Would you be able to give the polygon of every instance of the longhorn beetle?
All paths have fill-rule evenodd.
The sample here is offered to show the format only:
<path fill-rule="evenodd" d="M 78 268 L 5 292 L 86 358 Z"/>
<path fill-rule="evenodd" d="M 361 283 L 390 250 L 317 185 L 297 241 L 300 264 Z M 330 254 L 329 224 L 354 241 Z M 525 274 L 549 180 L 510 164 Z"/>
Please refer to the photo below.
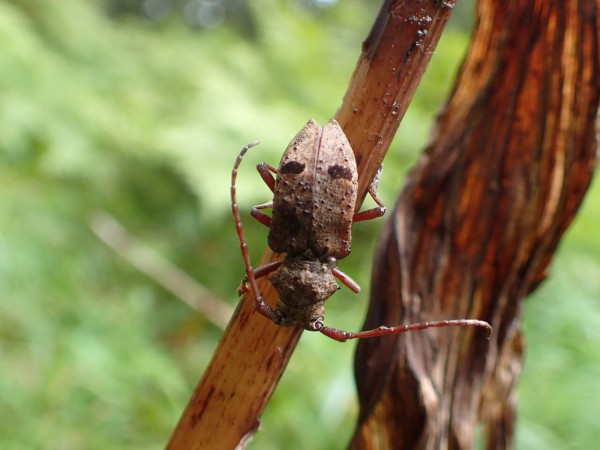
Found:
<path fill-rule="evenodd" d="M 249 144 L 241 150 L 232 169 L 231 192 L 232 210 L 246 272 L 241 291 L 246 292 L 249 284 L 255 297 L 255 307 L 258 312 L 278 325 L 288 327 L 300 327 L 310 331 L 317 331 L 341 343 L 350 339 L 375 337 L 435 327 L 458 326 L 475 326 L 492 329 L 487 322 L 473 319 L 447 320 L 389 327 L 383 326 L 369 331 L 349 332 L 324 326 L 324 302 L 339 289 L 335 277 L 357 294 L 360 289 L 359 285 L 336 267 L 337 260 L 345 258 L 351 251 L 351 223 L 381 217 L 385 212 L 385 207 L 376 193 L 377 178 L 368 190 L 379 207 L 354 213 L 357 196 L 358 175 L 354 153 L 342 129 L 334 119 L 323 128 L 311 119 L 288 146 L 277 169 L 265 163 L 258 163 L 257 170 L 274 195 L 273 200 L 252 208 L 250 215 L 269 228 L 268 243 L 272 251 L 286 254 L 283 261 L 273 262 L 256 269 L 252 267 L 236 200 L 236 182 L 238 169 L 246 152 L 258 143 Z M 269 274 L 271 283 L 279 293 L 279 301 L 274 309 L 267 305 L 260 293 L 256 280 Z M 271 217 L 261 211 L 272 208 Z"/>

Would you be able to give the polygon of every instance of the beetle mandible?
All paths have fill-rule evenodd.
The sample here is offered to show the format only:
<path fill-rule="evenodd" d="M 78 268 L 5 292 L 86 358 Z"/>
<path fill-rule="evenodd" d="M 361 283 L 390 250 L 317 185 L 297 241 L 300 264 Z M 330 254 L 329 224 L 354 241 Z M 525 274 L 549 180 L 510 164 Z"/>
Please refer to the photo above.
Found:
<path fill-rule="evenodd" d="M 488 322 L 472 319 L 446 320 L 389 327 L 383 326 L 369 331 L 349 332 L 324 326 L 324 302 L 339 289 L 335 277 L 357 294 L 360 290 L 358 284 L 337 268 L 337 260 L 345 258 L 351 252 L 351 228 L 353 223 L 380 217 L 385 214 L 385 207 L 377 195 L 377 178 L 368 190 L 379 207 L 355 213 L 358 181 L 357 168 L 354 153 L 341 127 L 334 119 L 322 128 L 311 119 L 295 137 L 285 151 L 278 169 L 265 163 L 258 163 L 257 170 L 274 195 L 273 200 L 252 208 L 250 215 L 269 228 L 268 245 L 275 252 L 286 254 L 283 261 L 272 262 L 256 269 L 252 267 L 236 200 L 236 187 L 237 171 L 246 152 L 258 143 L 250 144 L 243 148 L 237 158 L 232 171 L 231 193 L 232 209 L 247 277 L 242 283 L 242 292 L 247 291 L 246 281 L 254 293 L 256 310 L 279 326 L 300 327 L 310 331 L 318 331 L 335 340 L 343 342 L 349 339 L 374 337 L 436 327 L 457 326 L 475 326 L 492 329 Z M 256 279 L 268 275 L 280 297 L 275 309 L 266 304 L 260 293 Z M 272 216 L 266 215 L 263 210 L 272 208 Z"/>

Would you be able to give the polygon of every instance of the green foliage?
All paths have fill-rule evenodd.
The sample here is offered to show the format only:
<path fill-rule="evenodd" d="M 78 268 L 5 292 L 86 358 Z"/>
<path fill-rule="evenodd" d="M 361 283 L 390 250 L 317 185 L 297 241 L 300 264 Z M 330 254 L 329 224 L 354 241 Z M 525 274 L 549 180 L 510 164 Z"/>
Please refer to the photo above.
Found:
<path fill-rule="evenodd" d="M 88 221 L 96 211 L 107 210 L 140 238 L 233 306 L 236 302 L 236 289 L 243 272 L 229 210 L 229 176 L 236 153 L 246 143 L 261 138 L 262 144 L 251 152 L 240 173 L 239 202 L 247 206 L 265 201 L 269 194 L 251 166 L 260 160 L 276 163 L 284 146 L 310 116 L 324 123 L 339 105 L 377 6 L 353 0 L 315 14 L 272 0 L 250 8 L 254 32 L 227 26 L 212 30 L 192 30 L 174 18 L 156 24 L 132 15 L 106 16 L 102 2 L 15 0 L 0 2 L 0 189 L 0 449 L 50 448 L 163 448 L 222 332 L 121 259 L 91 232 Z M 521 389 L 522 409 L 518 438 L 523 448 L 593 448 L 598 436 L 592 420 L 597 403 L 599 309 L 590 299 L 598 296 L 599 242 L 597 235 L 599 213 L 596 186 L 568 236 L 553 268 L 553 277 L 527 305 L 528 360 Z M 263 425 L 250 449 L 342 448 L 351 436 L 356 409 L 351 370 L 353 344 L 341 345 L 306 332 L 263 418 Z M 446 94 L 469 38 L 461 29 L 449 27 L 393 147 L 382 182 L 382 195 L 390 205 L 401 183 L 401 177 L 424 142 L 433 113 Z M 378 223 L 357 225 L 353 255 L 343 265 L 368 291 L 371 251 Z M 341 291 L 330 301 L 328 321 L 347 329 L 359 328 L 366 306 L 366 296 Z M 265 244 L 265 228 L 246 220 L 254 261 Z"/>
<path fill-rule="evenodd" d="M 597 386 L 600 375 L 600 304 L 596 301 L 600 296 L 600 242 L 597 231 L 600 227 L 600 185 L 596 182 L 589 191 L 581 211 L 563 240 L 558 255 L 551 268 L 551 276 L 526 304 L 525 313 L 525 325 L 527 345 L 523 376 L 519 390 L 520 426 L 517 430 L 517 442 L 521 444 L 518 448 L 539 450 L 551 448 L 580 449 L 593 448 L 600 435 L 596 419 L 600 402 L 600 391 Z"/>

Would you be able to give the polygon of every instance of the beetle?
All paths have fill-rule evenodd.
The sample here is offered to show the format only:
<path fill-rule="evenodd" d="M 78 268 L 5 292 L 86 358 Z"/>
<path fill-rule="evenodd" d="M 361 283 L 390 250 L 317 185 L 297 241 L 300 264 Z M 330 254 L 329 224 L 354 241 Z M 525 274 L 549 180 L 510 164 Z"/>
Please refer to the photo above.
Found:
<path fill-rule="evenodd" d="M 355 293 L 360 291 L 359 284 L 337 268 L 337 260 L 347 257 L 351 250 L 351 228 L 353 223 L 383 216 L 386 210 L 376 191 L 378 176 L 368 190 L 378 207 L 354 213 L 357 198 L 358 175 L 355 157 L 347 138 L 338 123 L 333 119 L 323 128 L 311 119 L 294 138 L 285 150 L 278 169 L 265 163 L 259 163 L 257 169 L 261 177 L 273 193 L 273 200 L 252 208 L 251 215 L 262 224 L 269 227 L 268 245 L 276 253 L 286 253 L 283 261 L 272 262 L 256 269 L 252 267 L 236 200 L 236 180 L 239 167 L 244 156 L 257 142 L 245 146 L 238 155 L 232 170 L 231 185 L 231 206 L 246 272 L 241 288 L 242 293 L 248 290 L 247 282 L 255 297 L 255 307 L 258 312 L 278 325 L 288 327 L 299 327 L 311 331 L 318 331 L 335 340 L 343 342 L 349 339 L 373 337 L 435 327 L 458 326 L 475 326 L 492 329 L 487 322 L 473 319 L 445 320 L 390 327 L 382 326 L 375 329 L 353 333 L 324 326 L 325 301 L 339 289 L 336 278 Z M 279 294 L 278 302 L 274 310 L 262 298 L 255 279 L 270 275 L 270 281 Z M 271 217 L 264 213 L 264 209 L 272 209 Z"/>

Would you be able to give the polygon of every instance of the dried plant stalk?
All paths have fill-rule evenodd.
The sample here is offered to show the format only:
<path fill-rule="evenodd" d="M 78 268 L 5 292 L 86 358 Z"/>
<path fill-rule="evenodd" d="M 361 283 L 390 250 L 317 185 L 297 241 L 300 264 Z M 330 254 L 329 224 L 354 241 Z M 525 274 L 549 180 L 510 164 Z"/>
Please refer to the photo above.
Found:
<path fill-rule="evenodd" d="M 335 117 L 345 131 L 356 155 L 359 174 L 359 198 L 364 198 L 368 187 L 374 177 L 432 53 L 453 6 L 453 1 L 442 2 L 413 0 L 395 1 L 388 0 L 384 4 L 367 40 L 342 105 Z M 302 330 L 278 327 L 254 311 L 254 297 L 250 294 L 243 297 L 209 365 L 184 412 L 168 445 L 168 449 L 225 449 L 242 448 L 258 427 L 260 417 L 294 349 Z M 268 304 L 275 305 L 278 296 L 267 280 L 260 280 L 259 287 Z M 261 261 L 261 265 L 275 260 L 276 256 L 268 249 Z"/>
<path fill-rule="evenodd" d="M 592 177 L 596 156 L 596 118 L 600 100 L 599 0 L 482 0 L 478 3 L 476 28 L 469 51 L 451 96 L 439 117 L 430 143 L 411 174 L 385 227 L 377 252 L 367 329 L 375 324 L 435 320 L 448 317 L 469 317 L 490 321 L 495 331 L 489 343 L 483 341 L 471 330 L 440 330 L 359 342 L 356 359 L 356 372 L 361 408 L 359 421 L 351 449 L 473 449 L 477 423 L 484 423 L 486 449 L 505 449 L 513 447 L 516 385 L 520 374 L 523 346 L 520 322 L 521 301 L 546 277 L 546 271 L 560 238 L 575 215 Z"/>

